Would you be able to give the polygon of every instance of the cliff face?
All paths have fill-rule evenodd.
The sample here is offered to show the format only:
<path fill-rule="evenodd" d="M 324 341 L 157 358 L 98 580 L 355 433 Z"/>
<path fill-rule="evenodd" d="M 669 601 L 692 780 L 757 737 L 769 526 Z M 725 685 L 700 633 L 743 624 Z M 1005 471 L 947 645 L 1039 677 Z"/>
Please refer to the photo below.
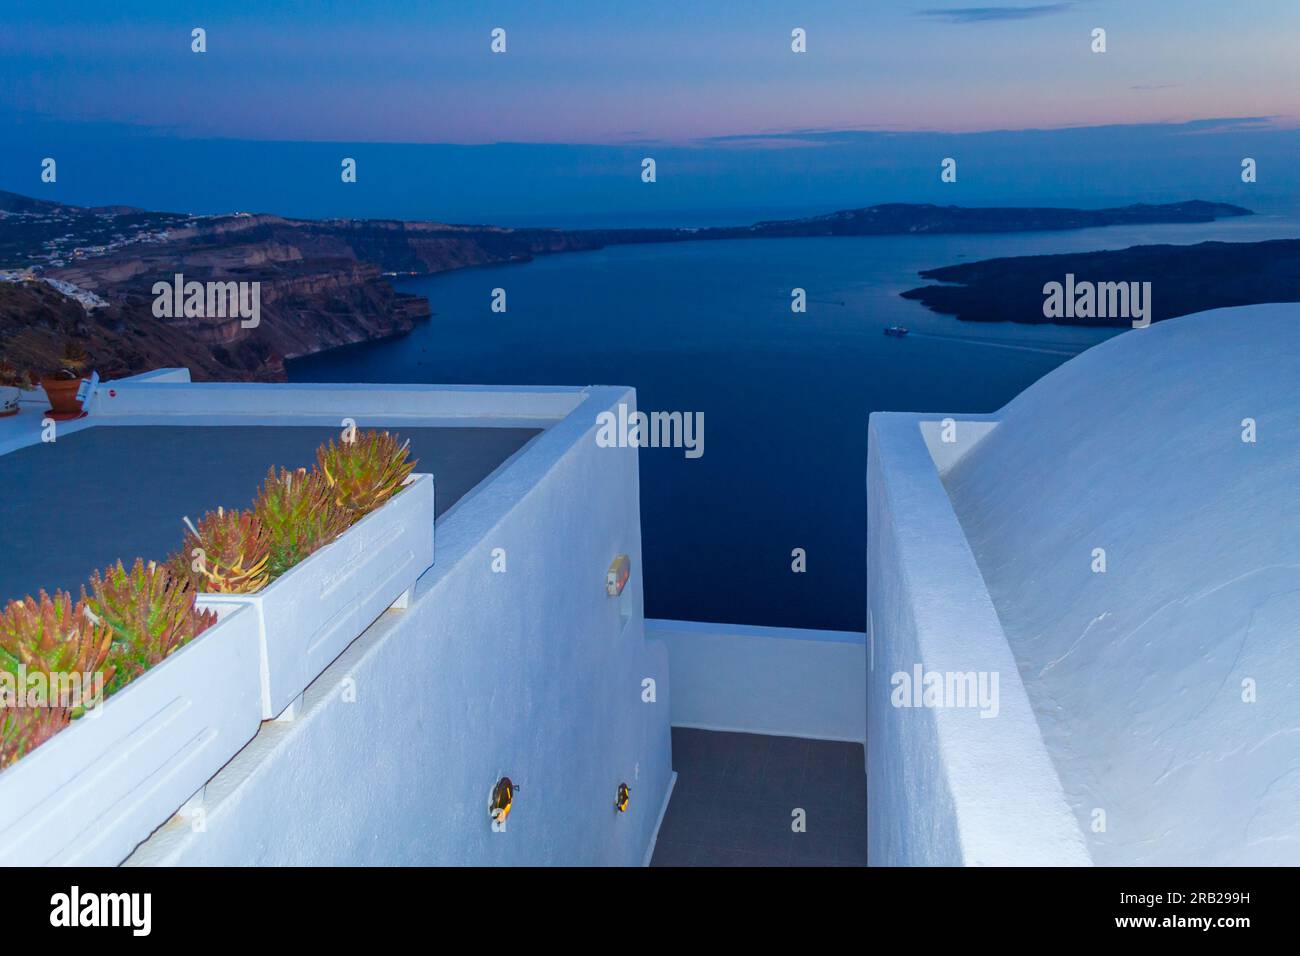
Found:
<path fill-rule="evenodd" d="M 85 210 L 0 193 L 0 235 L 0 266 L 37 267 L 41 277 L 67 283 L 108 301 L 108 307 L 80 315 L 55 305 L 61 295 L 44 283 L 21 282 L 0 305 L 0 349 L 13 363 L 56 365 L 61 336 L 88 337 L 88 348 L 100 375 L 124 374 L 163 364 L 189 365 L 196 379 L 283 380 L 285 360 L 344 345 L 403 334 L 431 314 L 427 299 L 396 292 L 383 273 L 428 274 L 476 265 L 527 260 L 538 254 L 598 248 L 598 237 L 552 230 L 520 230 L 423 222 L 352 220 L 306 221 L 267 215 L 188 217 L 106 209 Z M 250 329 L 236 316 L 198 315 L 156 318 L 153 313 L 155 282 L 172 283 L 178 273 L 188 282 L 258 282 L 261 321 Z M 61 322 L 35 320 L 37 301 L 60 313 Z M 29 250 L 49 246 L 54 235 L 64 245 L 37 258 Z"/>
<path fill-rule="evenodd" d="M 96 370 L 105 378 L 116 378 L 159 367 L 188 366 L 196 380 L 273 380 L 283 377 L 283 363 L 262 341 L 249 338 L 220 353 L 198 342 L 185 327 L 154 319 L 148 306 L 133 309 L 128 302 L 86 312 L 81 304 L 42 282 L 0 282 L 0 344 L 5 358 L 19 368 L 46 375 L 56 370 L 65 338 L 83 342 Z"/>
<path fill-rule="evenodd" d="M 69 267 L 50 270 L 45 273 L 115 302 L 124 323 L 143 329 L 151 321 L 181 332 L 211 352 L 219 367 L 241 377 L 283 379 L 283 360 L 331 348 L 404 333 L 430 314 L 427 300 L 397 293 L 373 263 L 362 262 L 338 249 L 335 256 L 319 255 L 279 239 L 222 245 L 195 243 L 166 244 L 143 255 L 91 259 Z M 258 326 L 248 329 L 239 315 L 179 316 L 155 320 L 153 285 L 160 281 L 172 284 L 177 273 L 187 281 L 258 282 Z"/>
<path fill-rule="evenodd" d="M 426 299 L 396 292 L 382 271 L 432 272 L 529 255 L 529 247 L 448 227 L 405 228 L 407 224 L 313 223 L 268 216 L 190 218 L 177 227 L 170 219 L 160 230 L 145 222 L 143 240 L 90 246 L 93 240 L 121 234 L 127 228 L 112 223 L 115 213 L 78 214 L 56 204 L 15 204 L 23 214 L 0 218 L 1 249 L 22 248 L 24 231 L 43 237 L 67 229 L 91 236 L 40 263 L 39 277 L 67 283 L 104 299 L 109 305 L 89 312 L 42 281 L 0 282 L 0 353 L 16 364 L 41 368 L 55 367 L 63 337 L 82 338 L 101 376 L 128 374 L 164 364 L 189 366 L 196 379 L 283 380 L 284 360 L 335 347 L 402 334 L 431 314 Z M 155 318 L 153 284 L 172 281 L 178 273 L 187 281 L 258 282 L 260 322 L 248 329 L 239 316 L 211 314 Z M 10 252 L 6 266 L 31 266 Z"/>
<path fill-rule="evenodd" d="M 228 264 L 255 265 L 262 260 L 279 261 L 325 259 L 351 259 L 372 263 L 385 272 L 433 273 L 471 266 L 525 260 L 537 255 L 599 248 L 620 233 L 573 232 L 545 229 L 514 229 L 389 220 L 295 220 L 262 215 L 212 219 L 168 233 L 174 252 L 182 252 L 195 263 L 220 262 Z M 639 231 L 629 229 L 623 241 L 635 241 Z M 681 231 L 672 231 L 677 239 L 682 237 Z"/>

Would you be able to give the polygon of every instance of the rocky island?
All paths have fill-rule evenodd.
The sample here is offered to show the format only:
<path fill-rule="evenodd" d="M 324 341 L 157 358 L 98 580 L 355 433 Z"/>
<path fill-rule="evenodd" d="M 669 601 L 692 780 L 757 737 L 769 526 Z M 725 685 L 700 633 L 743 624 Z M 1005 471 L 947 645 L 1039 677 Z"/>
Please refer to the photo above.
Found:
<path fill-rule="evenodd" d="M 1277 302 L 1300 302 L 1300 238 L 1243 243 L 1207 242 L 1191 245 L 1148 245 L 1108 251 L 989 259 L 922 271 L 920 276 L 945 284 L 924 286 L 901 293 L 903 298 L 918 301 L 933 311 L 967 321 L 1045 323 L 1122 327 L 1131 324 L 1125 317 L 1049 318 L 1044 314 L 1045 286 L 1072 277 L 1071 284 L 1150 283 L 1151 322 L 1215 308 Z"/>

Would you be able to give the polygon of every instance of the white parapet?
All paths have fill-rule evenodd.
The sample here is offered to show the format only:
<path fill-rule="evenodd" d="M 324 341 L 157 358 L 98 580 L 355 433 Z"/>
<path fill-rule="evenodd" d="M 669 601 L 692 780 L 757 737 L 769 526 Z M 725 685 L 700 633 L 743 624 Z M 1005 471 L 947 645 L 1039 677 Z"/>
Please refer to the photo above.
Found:
<path fill-rule="evenodd" d="M 865 633 L 662 620 L 646 621 L 647 634 L 666 642 L 673 676 L 672 724 L 681 727 L 856 742 L 864 741 L 866 650 Z"/>
<path fill-rule="evenodd" d="M 437 561 L 420 579 L 404 609 L 385 612 L 308 686 L 292 721 L 272 722 L 207 785 L 199 802 L 161 828 L 127 861 L 133 865 L 639 865 L 648 858 L 672 783 L 668 649 L 644 633 L 637 450 L 597 444 L 597 414 L 636 401 L 630 388 L 597 388 L 516 395 L 515 406 L 492 397 L 501 416 L 516 417 L 533 400 L 568 411 L 439 519 Z M 503 829 L 493 827 L 488 812 L 493 786 L 504 776 L 516 783 L 515 803 Z M 629 555 L 632 573 L 620 596 L 606 594 L 606 570 L 619 554 Z M 626 813 L 614 808 L 621 783 L 632 790 Z"/>
<path fill-rule="evenodd" d="M 870 804 L 868 848 L 870 865 L 1088 865 L 1089 855 L 1046 748 L 998 616 L 940 478 L 940 461 L 948 468 L 991 431 L 990 421 L 901 413 L 873 413 L 870 418 L 867 485 L 868 497 L 867 773 Z M 953 447 L 932 455 L 930 443 Z"/>
<path fill-rule="evenodd" d="M 1286 302 L 1216 310 L 1124 332 L 1072 359 L 1024 391 L 998 413 L 999 425 L 944 475 L 944 485 L 982 573 L 1089 855 L 1100 866 L 1300 865 L 1300 656 L 1296 652 L 1300 596 L 1300 305 Z"/>
<path fill-rule="evenodd" d="M 251 606 L 258 624 L 262 681 L 263 717 L 269 719 L 281 714 L 331 662 L 382 613 L 405 596 L 434 561 L 434 477 L 425 473 L 409 476 L 403 489 L 386 503 L 258 592 L 253 594 L 202 594 L 203 601 L 212 605 Z"/>
<path fill-rule="evenodd" d="M 396 424 L 415 420 L 445 424 L 526 425 L 556 421 L 573 411 L 583 399 L 586 390 L 571 387 L 321 383 L 184 383 L 176 381 L 134 378 L 100 385 L 94 411 L 102 425 L 122 417 L 157 419 L 161 423 L 183 417 L 188 421 L 212 415 L 224 425 L 242 420 L 255 422 L 272 416 L 335 421 L 343 414 L 361 421 L 373 418 Z"/>
<path fill-rule="evenodd" d="M 67 865 L 97 866 L 116 865 L 195 793 L 259 731 L 261 711 L 257 623 L 252 609 L 230 606 L 216 609 L 221 620 L 185 646 L 0 774 L 0 865 Z"/>

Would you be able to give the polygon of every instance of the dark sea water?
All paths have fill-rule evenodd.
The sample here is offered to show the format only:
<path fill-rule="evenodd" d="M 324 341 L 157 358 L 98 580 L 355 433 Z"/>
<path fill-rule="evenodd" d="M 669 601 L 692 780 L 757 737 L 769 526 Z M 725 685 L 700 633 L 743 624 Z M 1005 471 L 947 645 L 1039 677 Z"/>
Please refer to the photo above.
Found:
<path fill-rule="evenodd" d="M 434 317 L 404 338 L 332 351 L 290 363 L 292 381 L 635 385 L 641 410 L 704 412 L 704 455 L 688 460 L 680 449 L 640 450 L 646 615 L 663 618 L 855 630 L 865 629 L 865 471 L 868 415 L 874 410 L 981 412 L 993 411 L 1067 358 L 1115 333 L 1069 327 L 966 323 L 932 313 L 896 294 L 921 283 L 916 270 L 983 258 L 1222 239 L 1236 241 L 1300 236 L 1294 219 L 1257 217 L 1201 226 L 1124 227 L 1051 234 L 751 240 L 623 247 L 401 281 L 398 288 L 429 297 Z M 807 289 L 808 312 L 791 313 L 791 288 Z M 508 312 L 490 311 L 491 289 L 507 290 Z M 807 573 L 790 570 L 794 547 L 807 551 Z M 906 325 L 913 333 L 904 339 L 885 337 L 884 326 Z"/>

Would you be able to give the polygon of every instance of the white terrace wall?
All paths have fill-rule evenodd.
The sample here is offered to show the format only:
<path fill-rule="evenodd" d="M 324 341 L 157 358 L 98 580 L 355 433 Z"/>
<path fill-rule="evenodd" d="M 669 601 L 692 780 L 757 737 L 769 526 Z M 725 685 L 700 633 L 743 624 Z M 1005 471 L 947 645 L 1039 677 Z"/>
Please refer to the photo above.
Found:
<path fill-rule="evenodd" d="M 188 369 L 159 369 L 122 379 L 101 383 L 86 403 L 88 418 L 57 424 L 59 437 L 99 425 L 215 425 L 338 424 L 342 416 L 350 417 L 360 425 L 492 425 L 506 427 L 543 427 L 575 410 L 588 390 L 559 386 L 510 386 L 320 383 L 190 383 Z M 43 441 L 45 396 L 39 389 L 24 394 L 21 414 L 0 420 L 0 455 Z"/>
<path fill-rule="evenodd" d="M 673 679 L 672 724 L 680 727 L 846 741 L 863 743 L 866 728 L 865 701 L 866 640 L 865 633 L 662 620 L 649 620 L 646 634 L 667 644 Z"/>
<path fill-rule="evenodd" d="M 644 637 L 637 450 L 597 447 L 595 436 L 597 412 L 636 399 L 631 389 L 596 388 L 567 416 L 438 520 L 436 565 L 420 580 L 408 609 L 388 611 L 307 689 L 301 714 L 292 722 L 272 722 L 208 784 L 200 800 L 162 827 L 127 861 L 131 864 L 639 865 L 646 861 L 672 784 L 666 647 Z M 487 817 L 491 789 L 505 775 L 520 786 L 505 831 L 494 832 Z M 605 571 L 618 553 L 631 555 L 632 577 L 620 598 L 606 596 Z M 632 787 L 628 812 L 615 812 L 619 782 Z M 506 572 L 492 572 L 494 549 L 504 551 Z M 645 702 L 644 680 L 655 681 L 654 701 Z"/>
<path fill-rule="evenodd" d="M 575 408 L 585 393 L 580 389 L 564 386 L 515 386 L 319 383 L 190 383 L 161 371 L 100 385 L 91 412 L 102 421 L 120 416 L 144 416 L 161 422 L 183 416 L 188 423 L 203 415 L 219 416 L 223 424 L 262 420 L 269 415 L 298 418 L 344 412 L 359 420 L 376 417 L 396 424 L 411 419 L 436 419 L 439 424 L 533 425 L 558 420 Z"/>
<path fill-rule="evenodd" d="M 870 416 L 867 485 L 868 497 L 867 768 L 869 801 L 868 848 L 870 865 L 1086 865 L 1091 861 L 1067 804 L 997 614 L 940 478 L 936 457 L 950 466 L 960 455 L 950 449 L 931 452 L 936 442 L 970 449 L 995 426 L 986 421 L 955 421 L 955 443 L 942 442 L 938 416 L 876 412 Z M 979 707 L 899 707 L 893 699 L 895 674 L 914 675 L 918 665 L 925 674 L 998 674 L 997 715 L 982 716 Z"/>

